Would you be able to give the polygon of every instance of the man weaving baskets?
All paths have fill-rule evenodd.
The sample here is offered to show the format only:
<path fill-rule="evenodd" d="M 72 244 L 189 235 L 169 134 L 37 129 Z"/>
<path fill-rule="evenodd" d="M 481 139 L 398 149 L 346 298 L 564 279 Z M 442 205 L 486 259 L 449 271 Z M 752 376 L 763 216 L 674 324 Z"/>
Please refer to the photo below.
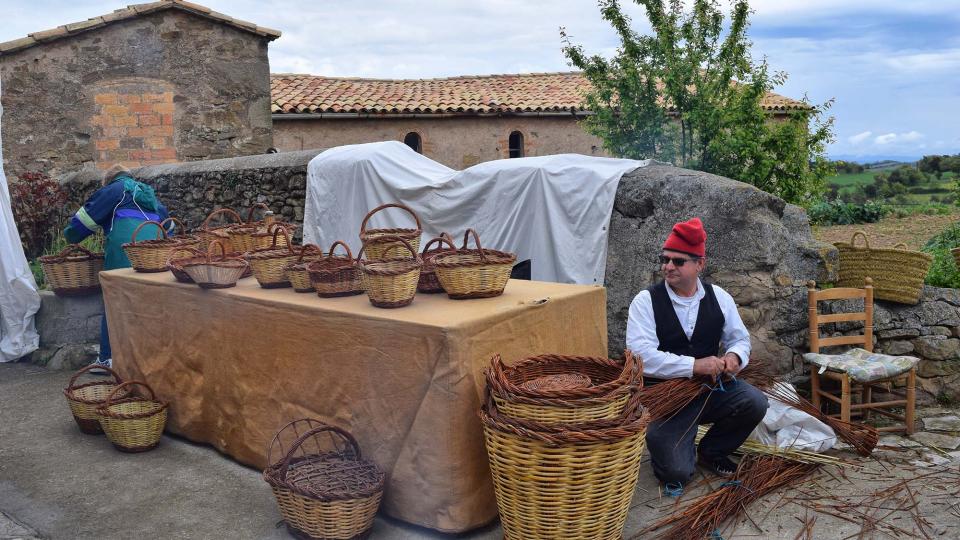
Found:
<path fill-rule="evenodd" d="M 664 244 L 659 259 L 663 280 L 640 292 L 630 304 L 626 340 L 627 348 L 643 359 L 644 385 L 650 385 L 681 377 L 701 379 L 711 388 L 671 416 L 650 423 L 646 437 L 654 474 L 665 486 L 665 493 L 678 495 L 692 477 L 697 463 L 715 474 L 728 477 L 735 472 L 736 465 L 729 457 L 744 441 L 762 419 L 767 409 L 767 400 L 762 392 L 745 382 L 736 379 L 736 374 L 747 365 L 751 348 L 750 338 L 731 295 L 719 287 L 701 281 L 699 277 L 706 265 L 705 248 L 706 233 L 699 217 L 675 224 Z M 697 447 L 695 440 L 698 424 L 713 424 Z M 721 343 L 725 352 L 721 355 Z"/>

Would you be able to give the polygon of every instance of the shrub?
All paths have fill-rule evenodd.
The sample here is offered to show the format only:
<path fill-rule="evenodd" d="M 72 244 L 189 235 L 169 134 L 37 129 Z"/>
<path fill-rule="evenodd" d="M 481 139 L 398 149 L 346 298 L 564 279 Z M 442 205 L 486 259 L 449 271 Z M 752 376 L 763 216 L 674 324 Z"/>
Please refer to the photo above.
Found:
<path fill-rule="evenodd" d="M 960 224 L 955 224 L 948 227 L 938 234 L 928 240 L 921 250 L 930 254 L 934 257 L 925 280 L 925 284 L 941 287 L 960 288 L 960 276 L 950 249 L 960 246 Z"/>
<path fill-rule="evenodd" d="M 31 172 L 20 176 L 19 181 L 10 185 L 12 209 L 27 257 L 31 259 L 42 253 L 45 246 L 62 223 L 65 215 L 65 206 L 68 196 L 59 183 L 51 179 L 45 173 Z"/>
<path fill-rule="evenodd" d="M 874 201 L 867 201 L 862 204 L 847 202 L 837 199 L 831 201 L 824 201 L 813 205 L 808 213 L 812 223 L 823 225 L 842 225 L 862 223 L 872 223 L 878 221 L 893 210 L 887 205 Z"/>

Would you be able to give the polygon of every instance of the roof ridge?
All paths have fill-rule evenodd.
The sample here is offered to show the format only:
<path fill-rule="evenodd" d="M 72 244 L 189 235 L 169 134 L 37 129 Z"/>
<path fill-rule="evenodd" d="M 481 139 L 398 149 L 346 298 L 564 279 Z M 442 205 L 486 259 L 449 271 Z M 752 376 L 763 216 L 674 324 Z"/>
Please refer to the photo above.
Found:
<path fill-rule="evenodd" d="M 582 71 L 566 71 L 562 72 L 544 72 L 522 73 L 491 74 L 469 75 L 462 75 L 447 77 L 417 78 L 400 78 L 366 77 L 333 76 L 298 73 L 271 73 L 271 77 L 300 77 L 331 80 L 367 81 L 378 82 L 410 82 L 433 81 L 464 80 L 473 80 L 488 79 L 510 77 L 532 77 L 566 75 L 581 75 Z"/>

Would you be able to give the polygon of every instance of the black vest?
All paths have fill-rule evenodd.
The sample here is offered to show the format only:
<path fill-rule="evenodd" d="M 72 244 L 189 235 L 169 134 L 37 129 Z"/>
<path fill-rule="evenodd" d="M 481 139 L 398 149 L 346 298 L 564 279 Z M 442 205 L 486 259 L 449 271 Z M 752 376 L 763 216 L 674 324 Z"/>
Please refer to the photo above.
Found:
<path fill-rule="evenodd" d="M 674 308 L 666 288 L 666 283 L 662 281 L 647 289 L 651 296 L 657 335 L 659 342 L 658 350 L 679 355 L 692 356 L 694 359 L 718 355 L 725 320 L 711 284 L 703 283 L 705 295 L 700 301 L 698 315 L 692 336 L 688 339 Z"/>

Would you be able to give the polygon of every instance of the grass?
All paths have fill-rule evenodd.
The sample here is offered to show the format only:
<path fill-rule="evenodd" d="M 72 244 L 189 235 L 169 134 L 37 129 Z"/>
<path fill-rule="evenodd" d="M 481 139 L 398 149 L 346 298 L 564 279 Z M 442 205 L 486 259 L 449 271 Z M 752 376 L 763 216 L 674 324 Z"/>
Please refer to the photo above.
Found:
<path fill-rule="evenodd" d="M 930 193 L 909 193 L 905 195 L 909 201 L 909 205 L 916 205 L 929 204 L 934 196 L 940 198 L 953 192 L 955 188 L 955 174 L 951 172 L 943 173 L 941 180 L 935 180 L 914 186 Z M 875 174 L 892 171 L 895 167 L 877 169 L 869 169 L 861 173 L 841 174 L 828 178 L 828 185 L 837 187 L 840 193 L 851 193 L 860 185 L 873 184 Z M 894 204 L 892 200 L 887 202 Z"/>

